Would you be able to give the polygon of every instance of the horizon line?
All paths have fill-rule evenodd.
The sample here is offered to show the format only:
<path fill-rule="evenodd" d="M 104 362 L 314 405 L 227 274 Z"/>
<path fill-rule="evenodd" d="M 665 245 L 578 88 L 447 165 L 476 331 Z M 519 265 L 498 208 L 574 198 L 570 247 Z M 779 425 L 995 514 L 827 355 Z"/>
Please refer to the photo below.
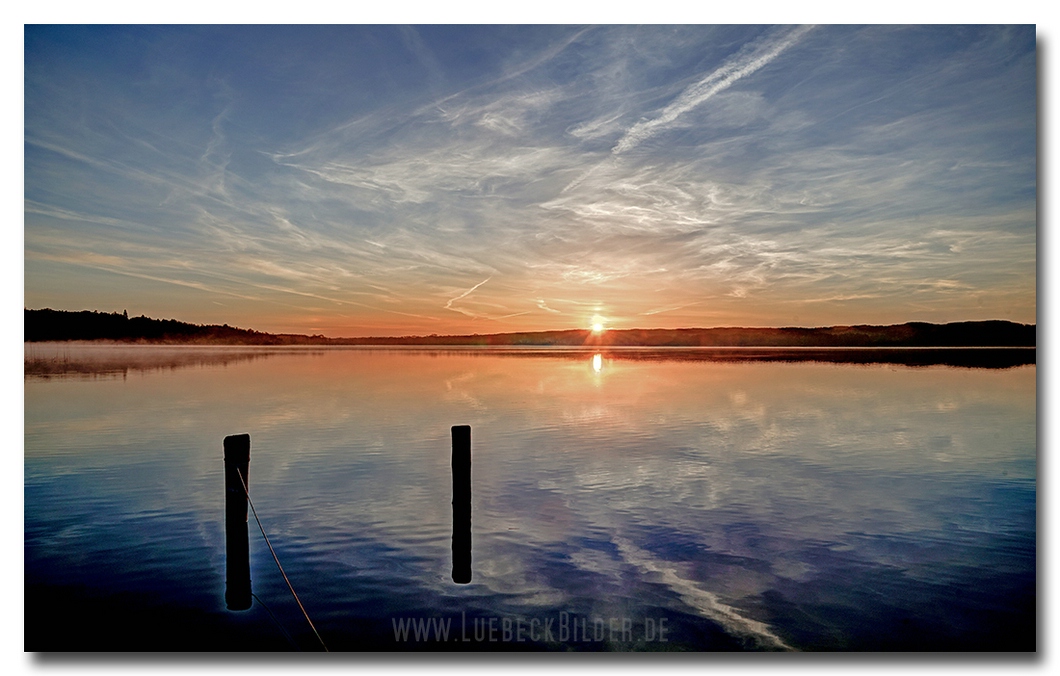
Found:
<path fill-rule="evenodd" d="M 789 329 L 812 330 L 840 328 L 873 327 L 894 327 L 915 324 L 942 326 L 957 324 L 998 322 L 1026 326 L 1037 326 L 1037 322 L 1029 323 L 999 318 L 960 320 L 941 322 L 936 322 L 921 320 L 908 320 L 903 322 L 874 324 L 868 323 L 837 324 L 809 326 L 787 325 L 759 326 L 737 325 L 715 326 L 690 326 L 669 328 L 659 327 L 632 327 L 628 328 L 606 327 L 599 331 L 589 328 L 540 329 L 521 331 L 507 331 L 484 333 L 449 333 L 407 334 L 387 336 L 359 335 L 328 337 L 322 334 L 262 331 L 254 328 L 245 328 L 228 324 L 203 323 L 199 324 L 172 318 L 159 319 L 142 314 L 136 317 L 127 314 L 126 309 L 124 312 L 129 319 L 145 318 L 155 321 L 174 321 L 200 327 L 217 327 L 280 336 L 324 337 L 329 340 L 382 338 L 388 339 L 401 338 L 448 338 L 498 336 L 521 334 L 582 332 L 600 335 L 615 332 L 642 331 L 695 331 L 737 329 L 764 330 L 778 330 Z M 120 313 L 86 309 L 78 310 L 57 310 L 50 307 L 35 309 L 24 306 L 24 312 L 35 312 L 48 311 L 74 314 L 88 313 L 116 315 Z"/>

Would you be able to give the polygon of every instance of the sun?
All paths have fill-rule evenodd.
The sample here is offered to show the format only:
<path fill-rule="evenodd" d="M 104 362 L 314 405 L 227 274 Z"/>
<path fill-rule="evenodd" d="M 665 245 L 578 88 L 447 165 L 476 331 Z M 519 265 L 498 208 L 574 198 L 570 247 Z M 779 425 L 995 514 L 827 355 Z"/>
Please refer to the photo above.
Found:
<path fill-rule="evenodd" d="M 591 329 L 593 333 L 598 334 L 602 333 L 606 329 L 605 322 L 604 318 L 597 315 L 592 318 Z"/>

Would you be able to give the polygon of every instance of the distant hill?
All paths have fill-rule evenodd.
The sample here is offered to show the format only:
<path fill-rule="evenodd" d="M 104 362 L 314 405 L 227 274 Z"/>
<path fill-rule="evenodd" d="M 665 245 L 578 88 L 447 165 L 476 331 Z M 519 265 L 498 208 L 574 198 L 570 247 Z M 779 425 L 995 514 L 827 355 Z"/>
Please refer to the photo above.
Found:
<path fill-rule="evenodd" d="M 916 322 L 886 326 L 863 325 L 816 328 L 713 328 L 608 330 L 600 335 L 584 330 L 449 336 L 417 336 L 386 338 L 357 338 L 333 339 L 333 343 L 373 345 L 471 345 L 494 346 L 709 347 L 1034 347 L 1036 343 L 1036 326 L 998 320 L 936 324 Z"/>
<path fill-rule="evenodd" d="M 29 342 L 56 341 L 105 341 L 167 343 L 274 345 L 320 344 L 329 340 L 323 336 L 272 334 L 222 325 L 195 325 L 171 319 L 154 319 L 143 316 L 129 318 L 126 313 L 102 313 L 94 311 L 69 312 L 49 309 L 33 310 L 25 309 L 24 314 L 24 341 Z"/>
<path fill-rule="evenodd" d="M 713 328 L 609 330 L 600 334 L 579 330 L 487 334 L 380 337 L 328 338 L 321 335 L 272 334 L 222 325 L 194 325 L 170 319 L 160 320 L 143 316 L 130 318 L 124 313 L 77 312 L 25 309 L 24 340 L 28 342 L 90 340 L 179 344 L 310 345 L 451 345 L 480 346 L 711 347 L 1036 347 L 1036 326 L 997 320 L 936 324 L 917 322 L 886 326 L 864 325 L 811 328 Z"/>

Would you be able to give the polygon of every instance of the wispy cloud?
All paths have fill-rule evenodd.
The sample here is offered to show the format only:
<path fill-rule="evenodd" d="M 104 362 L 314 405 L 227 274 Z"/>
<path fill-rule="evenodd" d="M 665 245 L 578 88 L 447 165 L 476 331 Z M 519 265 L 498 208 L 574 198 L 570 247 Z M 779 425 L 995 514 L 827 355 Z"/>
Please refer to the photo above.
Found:
<path fill-rule="evenodd" d="M 245 54 L 219 53 L 202 69 L 202 56 L 176 53 L 162 65 L 143 55 L 155 76 L 130 78 L 115 57 L 90 73 L 76 69 L 77 59 L 55 61 L 27 53 L 25 244 L 27 305 L 62 305 L 56 273 L 78 287 L 88 255 L 103 266 L 185 283 L 157 296 L 181 308 L 200 307 L 201 294 L 243 293 L 258 305 L 229 305 L 246 320 L 207 314 L 187 319 L 237 321 L 268 331 L 253 320 L 263 306 L 299 306 L 307 318 L 333 313 L 355 334 L 379 325 L 400 333 L 473 330 L 484 320 L 508 330 L 582 326 L 597 312 L 623 327 L 639 322 L 679 325 L 815 322 L 1034 316 L 1036 199 L 1033 31 L 968 28 L 978 39 L 959 39 L 946 27 L 671 27 L 536 28 L 470 30 L 458 44 L 451 29 L 393 29 L 328 46 L 351 58 L 318 63 L 294 49 L 283 63 L 247 67 Z M 97 287 L 128 293 L 118 281 Z"/>
<path fill-rule="evenodd" d="M 686 89 L 656 117 L 637 123 L 627 131 L 611 151 L 616 155 L 628 151 L 676 120 L 682 115 L 699 106 L 734 83 L 767 65 L 802 38 L 813 26 L 804 26 L 794 28 L 780 37 L 767 40 L 762 44 L 749 45 L 729 61 Z"/>
<path fill-rule="evenodd" d="M 548 306 L 546 302 L 542 299 L 537 299 L 536 303 L 539 308 L 548 312 L 556 314 L 561 314 L 563 313 L 559 310 L 554 309 Z"/>

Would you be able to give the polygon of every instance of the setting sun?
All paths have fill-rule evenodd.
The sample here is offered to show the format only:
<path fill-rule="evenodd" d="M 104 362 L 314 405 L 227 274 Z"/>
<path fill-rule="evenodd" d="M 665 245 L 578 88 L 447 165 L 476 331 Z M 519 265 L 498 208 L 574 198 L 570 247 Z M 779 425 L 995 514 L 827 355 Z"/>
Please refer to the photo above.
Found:
<path fill-rule="evenodd" d="M 909 24 L 924 18 L 893 2 L 879 24 L 703 24 L 715 15 L 681 13 L 665 25 L 466 22 L 394 24 L 23 24 L 21 229 L 7 228 L 7 379 L 23 406 L 8 436 L 23 428 L 23 652 L 121 651 L 658 652 L 1036 652 L 1046 594 L 1038 594 L 1037 477 L 1048 475 L 1040 430 L 1060 407 L 1041 406 L 1036 351 L 1046 269 L 1060 246 L 1044 246 L 1038 214 L 1054 190 L 1037 179 L 1052 146 L 1039 144 L 1050 44 L 1038 55 L 1039 23 Z M 23 382 L 13 373 L 18 302 L 22 304 Z M 305 607 L 284 578 L 272 537 L 306 597 Z M 150 482 L 127 481 L 132 450 Z M 251 484 L 264 504 L 268 529 L 251 506 Z"/>

